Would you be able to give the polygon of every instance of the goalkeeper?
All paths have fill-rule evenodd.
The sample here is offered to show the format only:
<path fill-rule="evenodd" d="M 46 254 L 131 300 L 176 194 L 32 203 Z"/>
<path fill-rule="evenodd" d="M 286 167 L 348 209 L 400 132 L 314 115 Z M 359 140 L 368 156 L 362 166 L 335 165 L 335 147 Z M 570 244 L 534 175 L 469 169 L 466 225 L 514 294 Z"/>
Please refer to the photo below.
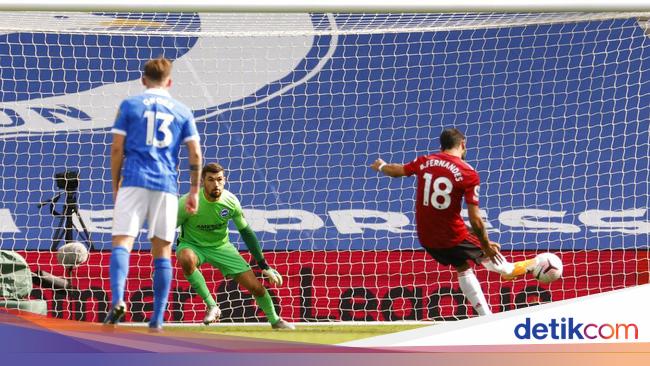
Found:
<path fill-rule="evenodd" d="M 272 284 L 278 286 L 282 285 L 282 278 L 278 272 L 266 263 L 256 235 L 244 218 L 239 200 L 230 192 L 224 189 L 226 180 L 224 168 L 216 163 L 209 163 L 201 171 L 202 188 L 199 194 L 199 210 L 194 214 L 188 214 L 184 208 L 187 194 L 179 200 L 177 225 L 181 227 L 176 254 L 177 259 L 182 268 L 185 277 L 205 302 L 207 309 L 203 322 L 207 325 L 217 320 L 222 313 L 207 287 L 206 282 L 198 267 L 205 262 L 220 270 L 224 277 L 230 277 L 252 294 L 274 329 L 295 329 L 294 325 L 283 320 L 276 313 L 271 297 L 265 288 L 256 277 L 248 264 L 229 240 L 228 221 L 233 220 L 246 245 L 264 274 Z"/>

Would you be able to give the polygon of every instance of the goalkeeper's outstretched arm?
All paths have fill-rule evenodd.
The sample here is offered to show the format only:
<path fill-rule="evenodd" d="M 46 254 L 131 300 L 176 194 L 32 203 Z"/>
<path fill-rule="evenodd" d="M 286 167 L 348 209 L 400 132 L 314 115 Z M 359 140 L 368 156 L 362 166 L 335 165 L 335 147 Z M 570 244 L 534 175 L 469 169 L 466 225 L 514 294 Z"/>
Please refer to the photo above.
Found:
<path fill-rule="evenodd" d="M 280 274 L 266 263 L 260 244 L 254 231 L 250 227 L 241 215 L 240 217 L 233 219 L 242 238 L 250 253 L 251 253 L 262 272 L 269 280 L 273 284 L 278 286 L 282 285 L 283 280 Z"/>
<path fill-rule="evenodd" d="M 263 270 L 269 268 L 269 267 L 264 258 L 261 247 L 254 231 L 248 226 L 238 230 L 241 236 L 249 251 L 252 254 L 259 268 Z"/>

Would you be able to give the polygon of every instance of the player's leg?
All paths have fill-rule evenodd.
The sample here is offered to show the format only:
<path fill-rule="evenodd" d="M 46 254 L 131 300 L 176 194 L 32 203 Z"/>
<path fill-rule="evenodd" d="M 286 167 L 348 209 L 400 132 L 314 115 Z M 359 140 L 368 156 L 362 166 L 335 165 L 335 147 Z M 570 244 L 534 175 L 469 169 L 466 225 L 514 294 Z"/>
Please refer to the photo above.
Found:
<path fill-rule="evenodd" d="M 482 250 L 472 243 L 463 242 L 455 247 L 446 249 L 435 249 L 425 248 L 427 251 L 435 260 L 444 265 L 452 265 L 456 270 L 460 289 L 469 301 L 476 312 L 480 315 L 492 314 L 479 282 L 474 273 L 467 260 L 475 261 L 482 256 Z"/>
<path fill-rule="evenodd" d="M 126 311 L 126 304 L 124 300 L 124 296 L 129 267 L 130 252 L 133 246 L 134 237 L 123 235 L 118 235 L 112 237 L 112 250 L 110 259 L 109 272 L 112 297 L 111 308 L 104 320 L 104 324 L 116 324 L 121 321 Z"/>
<path fill-rule="evenodd" d="M 124 302 L 124 298 L 126 279 L 128 275 L 130 252 L 132 249 L 134 241 L 134 237 L 126 235 L 117 235 L 112 237 L 112 251 L 110 261 L 110 274 L 112 297 L 112 305 L 114 306 L 121 302 Z"/>
<path fill-rule="evenodd" d="M 234 278 L 239 284 L 250 292 L 254 297 L 257 304 L 262 310 L 270 323 L 274 329 L 296 329 L 293 325 L 280 318 L 276 312 L 271 296 L 263 285 L 256 277 L 252 270 L 248 270 L 248 271 L 235 275 Z"/>
<path fill-rule="evenodd" d="M 505 257 L 501 254 L 501 261 L 497 264 L 486 258 L 479 259 L 480 264 L 489 271 L 499 273 L 504 280 L 512 280 L 525 274 L 533 270 L 536 264 L 535 258 L 530 259 L 513 263 L 508 262 Z"/>
<path fill-rule="evenodd" d="M 146 197 L 142 196 L 144 190 L 133 187 L 124 187 L 119 190 L 115 204 L 112 234 L 112 251 L 110 261 L 109 273 L 111 286 L 112 300 L 112 307 L 104 321 L 105 324 L 115 324 L 119 322 L 126 311 L 126 305 L 124 300 L 124 296 L 129 267 L 129 259 L 135 238 L 138 234 L 143 222 L 147 208 L 143 201 Z"/>
<path fill-rule="evenodd" d="M 204 277 L 198 268 L 205 260 L 199 249 L 195 248 L 188 244 L 183 243 L 176 249 L 176 257 L 179 264 L 182 268 L 184 276 L 203 300 L 207 307 L 203 322 L 207 325 L 217 320 L 220 316 L 221 312 L 216 302 L 208 288 Z"/>
<path fill-rule="evenodd" d="M 224 276 L 232 278 L 253 295 L 257 304 L 262 310 L 273 327 L 277 329 L 294 329 L 295 327 L 281 319 L 276 312 L 274 306 L 271 296 L 262 284 L 256 277 L 248 264 L 233 245 L 229 244 L 212 249 L 209 253 L 206 251 L 206 260 L 221 271 Z"/>
<path fill-rule="evenodd" d="M 153 313 L 149 323 L 149 327 L 155 329 L 161 328 L 164 320 L 164 315 L 167 308 L 168 298 L 171 286 L 172 274 L 173 274 L 171 262 L 171 242 L 157 237 L 151 238 L 154 269 L 153 274 L 153 288 L 154 296 Z"/>
<path fill-rule="evenodd" d="M 466 263 L 462 265 L 455 267 L 457 272 L 459 285 L 465 297 L 469 300 L 473 307 L 479 315 L 487 315 L 492 313 L 486 299 L 479 282 L 472 268 Z"/>
<path fill-rule="evenodd" d="M 506 273 L 502 273 L 502 279 L 507 280 L 513 280 L 528 273 L 533 271 L 537 263 L 536 258 L 532 258 L 527 260 L 519 261 L 512 264 L 512 270 Z"/>
<path fill-rule="evenodd" d="M 171 254 L 171 244 L 175 236 L 176 218 L 176 213 L 178 206 L 178 200 L 176 196 L 171 193 L 150 191 L 150 197 L 147 218 L 149 229 L 148 235 L 152 245 L 152 253 L 154 260 L 153 283 L 154 300 L 152 317 L 149 323 L 149 327 L 154 330 L 162 328 L 165 313 L 167 308 L 168 298 L 171 286 L 172 275 Z"/>
<path fill-rule="evenodd" d="M 275 310 L 273 302 L 268 292 L 257 278 L 252 270 L 247 271 L 234 276 L 235 281 L 253 295 L 257 304 L 262 310 L 270 323 L 274 324 L 280 319 Z"/>

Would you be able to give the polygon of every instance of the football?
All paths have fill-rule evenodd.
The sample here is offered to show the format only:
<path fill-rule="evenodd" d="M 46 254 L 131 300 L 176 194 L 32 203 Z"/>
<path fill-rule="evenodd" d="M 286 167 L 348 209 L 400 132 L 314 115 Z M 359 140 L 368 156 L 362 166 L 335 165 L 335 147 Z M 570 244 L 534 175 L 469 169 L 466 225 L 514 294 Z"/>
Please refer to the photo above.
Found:
<path fill-rule="evenodd" d="M 57 261 L 67 269 L 73 269 L 86 262 L 88 258 L 88 251 L 85 245 L 79 242 L 74 241 L 66 244 L 60 247 L 57 251 Z"/>
<path fill-rule="evenodd" d="M 536 264 L 533 270 L 533 274 L 535 278 L 539 281 L 543 283 L 549 283 L 558 279 L 562 276 L 563 266 L 561 259 L 556 255 L 552 253 L 543 253 L 536 256 Z"/>

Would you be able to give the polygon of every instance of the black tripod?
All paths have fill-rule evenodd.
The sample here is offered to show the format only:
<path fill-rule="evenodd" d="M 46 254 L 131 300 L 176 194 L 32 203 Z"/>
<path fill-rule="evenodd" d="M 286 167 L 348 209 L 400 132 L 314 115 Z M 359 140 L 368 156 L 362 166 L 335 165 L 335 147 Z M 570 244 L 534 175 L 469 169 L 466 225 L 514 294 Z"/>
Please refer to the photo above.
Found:
<path fill-rule="evenodd" d="M 86 226 L 78 210 L 78 204 L 77 200 L 78 194 L 78 171 L 68 171 L 55 174 L 55 180 L 58 188 L 64 190 L 55 195 L 52 199 L 38 204 L 39 209 L 49 204 L 50 208 L 50 213 L 55 217 L 59 218 L 58 224 L 52 238 L 51 251 L 56 251 L 61 240 L 63 239 L 65 244 L 73 241 L 73 232 L 76 230 L 80 238 L 82 239 L 89 250 L 93 250 L 93 245 Z M 62 213 L 56 211 L 56 204 L 64 194 L 65 200 Z M 82 232 L 77 228 L 73 221 L 75 215 L 82 227 Z"/>

